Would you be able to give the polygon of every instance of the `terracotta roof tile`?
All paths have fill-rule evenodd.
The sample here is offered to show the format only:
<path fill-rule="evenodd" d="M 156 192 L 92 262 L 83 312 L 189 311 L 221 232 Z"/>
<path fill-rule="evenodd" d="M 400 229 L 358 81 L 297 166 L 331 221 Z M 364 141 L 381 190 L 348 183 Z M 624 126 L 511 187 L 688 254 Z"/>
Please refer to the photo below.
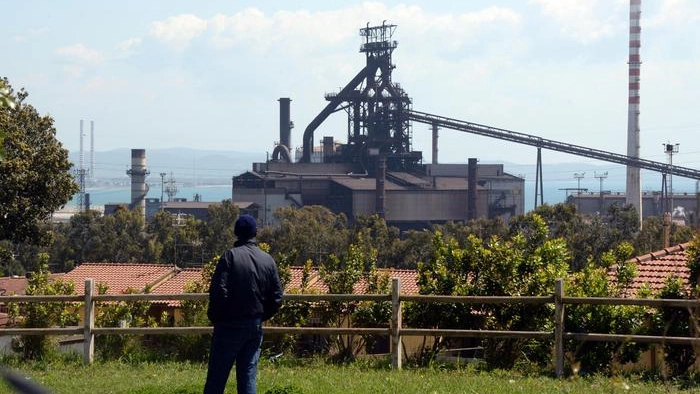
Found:
<path fill-rule="evenodd" d="M 108 286 L 107 294 L 124 294 L 129 288 L 142 293 L 147 286 L 149 286 L 155 289 L 166 280 L 174 276 L 177 272 L 178 268 L 172 265 L 141 263 L 84 263 L 64 275 L 63 279 L 67 281 L 74 280 L 77 294 L 84 294 L 84 283 L 87 278 L 91 278 L 95 280 L 95 285 L 102 283 Z"/>
<path fill-rule="evenodd" d="M 188 269 L 182 269 L 173 276 L 163 282 L 152 290 L 151 293 L 156 294 L 179 294 L 185 292 L 185 288 L 188 283 L 197 281 L 202 279 L 201 269 L 186 268 Z"/>
<path fill-rule="evenodd" d="M 185 293 L 185 288 L 188 283 L 194 282 L 202 279 L 201 269 L 187 268 L 189 269 L 182 269 L 173 276 L 164 281 L 150 292 L 153 294 L 180 294 Z M 172 300 L 170 301 L 154 301 L 154 303 L 163 304 L 173 307 L 177 307 L 181 305 L 181 300 Z"/>
<path fill-rule="evenodd" d="M 408 295 L 414 295 L 418 294 L 418 274 L 416 270 L 398 269 L 389 269 L 381 268 L 377 270 L 383 274 L 388 274 L 390 278 L 400 278 L 401 294 Z M 303 267 L 295 266 L 290 267 L 291 274 L 291 278 L 285 286 L 285 292 L 292 292 L 300 289 L 303 272 Z M 310 275 L 308 288 L 311 292 L 328 293 L 328 287 L 320 278 L 317 269 L 313 268 L 309 274 Z M 361 281 L 353 287 L 353 293 L 358 294 L 364 294 L 367 290 L 366 282 Z"/>
<path fill-rule="evenodd" d="M 629 261 L 636 263 L 637 276 L 633 280 L 631 285 L 625 292 L 627 297 L 634 297 L 642 286 L 646 284 L 655 294 L 662 289 L 667 279 L 673 276 L 680 278 L 686 289 L 689 289 L 689 280 L 690 272 L 687 266 L 687 261 L 686 250 L 689 243 L 685 243 L 633 258 Z M 611 268 L 608 272 L 609 279 L 613 282 L 615 281 L 614 270 Z"/>
<path fill-rule="evenodd" d="M 4 277 L 0 278 L 0 295 L 24 295 L 27 284 L 27 278 L 23 276 L 15 276 L 11 277 Z"/>
<path fill-rule="evenodd" d="M 12 276 L 10 277 L 0 277 L 0 295 L 26 295 L 26 288 L 28 284 L 27 278 L 24 276 Z M 64 274 L 62 273 L 51 273 L 49 276 L 50 280 L 54 280 L 58 279 L 63 278 Z"/>

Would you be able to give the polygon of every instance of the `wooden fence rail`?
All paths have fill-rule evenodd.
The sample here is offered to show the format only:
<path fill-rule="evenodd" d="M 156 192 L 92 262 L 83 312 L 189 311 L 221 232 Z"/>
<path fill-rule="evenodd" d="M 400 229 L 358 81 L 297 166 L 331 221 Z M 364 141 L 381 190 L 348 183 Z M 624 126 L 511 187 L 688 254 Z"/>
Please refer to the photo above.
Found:
<path fill-rule="evenodd" d="M 353 335 L 385 335 L 390 336 L 392 367 L 400 370 L 402 365 L 402 336 L 430 336 L 554 340 L 555 375 L 561 377 L 564 372 L 564 340 L 654 343 L 700 345 L 700 338 L 596 333 L 574 333 L 564 331 L 565 305 L 632 305 L 661 308 L 667 307 L 700 308 L 700 300 L 639 299 L 627 298 L 565 297 L 563 279 L 556 280 L 554 294 L 550 296 L 528 296 L 518 297 L 496 296 L 449 296 L 427 295 L 401 295 L 399 279 L 393 278 L 391 294 L 285 294 L 284 301 L 361 301 L 392 302 L 392 310 L 389 328 L 319 327 L 265 327 L 266 333 L 279 334 Z M 403 328 L 402 323 L 402 302 L 431 303 L 497 304 L 513 303 L 542 305 L 555 304 L 554 331 L 517 331 Z M 208 334 L 213 331 L 213 327 L 95 327 L 95 310 L 97 302 L 182 300 L 208 301 L 208 293 L 95 295 L 94 280 L 86 279 L 84 296 L 47 295 L 27 296 L 0 296 L 0 303 L 43 302 L 83 303 L 85 311 L 83 327 L 51 328 L 0 328 L 0 336 L 29 335 L 84 335 L 84 363 L 92 363 L 94 359 L 94 343 L 96 335 L 115 334 L 135 335 L 180 334 Z"/>

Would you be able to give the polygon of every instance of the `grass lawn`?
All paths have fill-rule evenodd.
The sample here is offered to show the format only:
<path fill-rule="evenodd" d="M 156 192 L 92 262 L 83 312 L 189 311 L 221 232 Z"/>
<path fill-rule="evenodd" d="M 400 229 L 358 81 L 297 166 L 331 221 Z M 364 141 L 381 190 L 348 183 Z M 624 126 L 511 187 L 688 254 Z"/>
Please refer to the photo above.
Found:
<path fill-rule="evenodd" d="M 682 389 L 676 385 L 645 381 L 627 377 L 614 378 L 600 377 L 565 379 L 561 380 L 542 376 L 533 377 L 507 371 L 481 372 L 470 369 L 448 369 L 410 368 L 400 371 L 393 371 L 386 368 L 365 365 L 333 366 L 319 362 L 290 365 L 263 362 L 260 367 L 258 379 L 258 393 L 290 394 L 395 393 L 405 394 L 524 393 L 540 394 L 545 393 L 659 393 L 700 392 L 700 386 Z M 85 366 L 78 361 L 72 362 L 63 361 L 48 363 L 11 363 L 10 368 L 47 388 L 57 394 L 101 393 L 160 394 L 201 394 L 207 365 L 195 363 L 121 363 L 117 362 L 101 363 Z M 235 382 L 232 374 L 226 393 L 235 393 Z M 0 394 L 15 392 L 6 385 L 0 384 Z"/>

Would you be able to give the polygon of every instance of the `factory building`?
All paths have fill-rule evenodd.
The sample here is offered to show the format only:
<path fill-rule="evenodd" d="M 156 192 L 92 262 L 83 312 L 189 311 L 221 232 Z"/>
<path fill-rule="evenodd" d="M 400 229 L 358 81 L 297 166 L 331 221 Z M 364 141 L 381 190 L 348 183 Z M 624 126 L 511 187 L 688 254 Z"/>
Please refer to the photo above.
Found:
<path fill-rule="evenodd" d="M 470 218 L 469 207 L 470 196 L 467 164 L 426 165 L 423 173 L 392 171 L 387 171 L 383 184 L 383 197 L 376 177 L 352 173 L 352 166 L 341 163 L 312 163 L 294 164 L 281 162 L 253 163 L 253 169 L 233 178 L 232 197 L 233 202 L 252 202 L 261 208 L 258 217 L 265 225 L 277 224 L 273 214 L 279 207 L 300 207 L 308 205 L 323 205 L 336 214 L 343 213 L 352 221 L 356 218 L 377 213 L 383 201 L 383 215 L 388 224 L 404 230 L 425 228 L 450 221 L 463 222 Z M 506 220 L 511 216 L 524 213 L 524 179 L 503 172 L 502 165 L 476 165 L 476 177 L 474 197 L 474 218 L 486 218 L 500 216 Z"/>
<path fill-rule="evenodd" d="M 700 194 L 685 193 L 681 194 L 674 194 L 672 200 L 664 198 L 660 192 L 642 192 L 642 214 L 643 218 L 654 216 L 662 217 L 665 212 L 671 212 L 672 218 L 677 224 L 698 226 L 698 216 L 697 214 L 700 210 Z M 615 204 L 622 206 L 626 204 L 626 197 L 625 193 L 616 192 L 618 193 L 608 192 L 599 193 L 585 192 L 587 193 L 573 194 L 567 198 L 567 202 L 576 206 L 578 211 L 584 214 L 595 214 L 607 212 L 610 207 Z M 665 209 L 667 205 L 672 205 L 672 209 Z"/>
<path fill-rule="evenodd" d="M 232 202 L 252 202 L 263 208 L 258 217 L 264 225 L 275 224 L 274 211 L 281 207 L 325 206 L 335 213 L 346 215 L 350 221 L 362 216 L 377 215 L 401 230 L 427 228 L 434 224 L 500 216 L 506 219 L 524 212 L 524 179 L 504 173 L 501 165 L 479 165 L 474 157 L 463 164 L 438 164 L 438 123 L 446 119 L 427 120 L 433 127 L 432 164 L 424 165 L 422 152 L 412 149 L 413 134 L 411 122 L 418 115 L 411 110 L 412 100 L 401 86 L 393 81 L 391 74 L 394 67 L 391 54 L 398 44 L 392 37 L 396 26 L 384 23 L 379 26 L 368 26 L 359 30 L 363 41 L 359 51 L 365 55 L 366 64 L 340 91 L 326 94 L 325 98 L 328 103 L 306 127 L 303 134 L 301 154 L 291 146 L 291 131 L 295 123 L 291 122 L 290 98 L 280 98 L 279 143 L 275 146 L 271 158 L 264 163 L 254 163 L 251 170 L 232 178 Z M 315 146 L 314 133 L 330 115 L 344 112 L 347 116 L 347 139 L 341 144 L 329 136 L 322 137 L 320 146 Z"/>

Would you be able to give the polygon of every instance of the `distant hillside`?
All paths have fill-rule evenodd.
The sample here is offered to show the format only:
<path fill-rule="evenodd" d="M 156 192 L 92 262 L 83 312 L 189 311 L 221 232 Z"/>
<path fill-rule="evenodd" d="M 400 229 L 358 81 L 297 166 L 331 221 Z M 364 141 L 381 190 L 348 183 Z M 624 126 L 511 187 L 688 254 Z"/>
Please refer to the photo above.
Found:
<path fill-rule="evenodd" d="M 177 181 L 188 183 L 195 181 L 199 183 L 230 183 L 232 177 L 250 169 L 253 162 L 265 162 L 265 152 L 246 152 L 215 150 L 198 150 L 187 148 L 171 148 L 169 149 L 146 149 L 146 158 L 147 166 L 150 172 L 148 179 L 152 181 L 158 178 L 160 173 L 167 173 L 166 179 L 172 174 Z M 128 178 L 126 171 L 131 165 L 131 149 L 124 148 L 105 151 L 95 152 L 95 179 L 115 179 Z M 79 152 L 70 152 L 70 159 L 77 169 L 79 162 Z M 90 166 L 90 153 L 86 150 L 84 160 L 84 166 L 87 170 Z"/>
<path fill-rule="evenodd" d="M 160 173 L 166 173 L 166 181 L 172 175 L 178 184 L 230 184 L 232 177 L 251 169 L 253 162 L 265 162 L 266 152 L 247 152 L 216 150 L 199 150 L 187 148 L 173 148 L 171 149 L 146 149 L 147 165 L 150 171 L 148 183 L 160 182 Z M 601 162 L 579 162 L 548 164 L 544 162 L 542 174 L 545 184 L 545 200 L 550 195 L 562 200 L 566 197 L 565 188 L 577 188 L 579 183 L 574 174 L 583 175 L 580 182 L 580 187 L 592 192 L 600 191 L 600 181 L 603 180 L 603 189 L 618 192 L 625 192 L 626 167 L 621 165 Z M 121 184 L 129 184 L 126 170 L 130 168 L 131 150 L 124 148 L 95 153 L 95 176 L 97 180 L 113 181 L 118 179 Z M 536 177 L 536 165 L 511 163 L 506 161 L 480 160 L 480 163 L 503 164 L 505 172 L 525 178 L 527 194 L 534 193 L 534 184 Z M 661 189 L 661 174 L 642 170 L 642 189 L 646 191 L 656 191 Z M 692 180 L 673 176 L 673 188 L 676 193 L 695 192 L 696 182 Z M 78 152 L 71 152 L 70 157 L 76 168 L 79 161 Z M 89 168 L 90 159 L 89 152 L 85 152 L 85 167 Z"/>

